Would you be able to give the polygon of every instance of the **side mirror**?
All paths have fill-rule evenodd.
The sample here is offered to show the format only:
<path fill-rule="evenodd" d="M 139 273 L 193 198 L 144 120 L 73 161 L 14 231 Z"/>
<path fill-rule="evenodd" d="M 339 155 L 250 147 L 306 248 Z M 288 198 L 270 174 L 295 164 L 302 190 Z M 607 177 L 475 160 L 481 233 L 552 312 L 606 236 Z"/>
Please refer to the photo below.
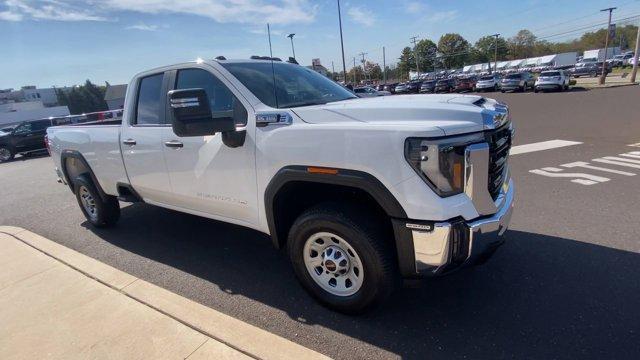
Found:
<path fill-rule="evenodd" d="M 175 134 L 181 137 L 200 136 L 214 135 L 217 132 L 228 132 L 235 131 L 235 124 L 232 111 L 228 115 L 230 116 L 219 116 L 214 118 L 209 103 L 209 98 L 205 90 L 200 88 L 196 89 L 189 89 L 173 90 L 168 92 L 168 96 L 173 115 L 172 123 L 172 127 Z"/>

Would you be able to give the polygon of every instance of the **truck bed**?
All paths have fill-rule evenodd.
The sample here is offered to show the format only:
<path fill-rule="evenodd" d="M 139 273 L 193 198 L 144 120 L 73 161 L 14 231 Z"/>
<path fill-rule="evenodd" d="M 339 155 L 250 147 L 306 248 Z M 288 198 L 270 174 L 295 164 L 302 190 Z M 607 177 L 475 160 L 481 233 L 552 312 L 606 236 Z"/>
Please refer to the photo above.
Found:
<path fill-rule="evenodd" d="M 112 120 L 50 127 L 47 131 L 51 154 L 57 168 L 62 170 L 61 157 L 63 152 L 71 152 L 82 155 L 94 173 L 104 191 L 111 195 L 117 195 L 117 183 L 128 183 L 120 148 L 120 128 L 121 120 Z"/>

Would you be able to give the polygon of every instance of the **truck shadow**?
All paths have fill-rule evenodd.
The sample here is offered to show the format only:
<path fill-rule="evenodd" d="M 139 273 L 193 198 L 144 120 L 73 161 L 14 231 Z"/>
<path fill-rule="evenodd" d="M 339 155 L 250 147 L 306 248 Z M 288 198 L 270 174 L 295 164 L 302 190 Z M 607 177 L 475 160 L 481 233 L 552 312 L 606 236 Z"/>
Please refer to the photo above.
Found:
<path fill-rule="evenodd" d="M 192 280 L 178 284 L 161 276 L 141 270 L 135 275 L 285 337 L 293 336 L 283 329 L 294 328 L 298 335 L 297 342 L 337 358 L 354 353 L 355 344 L 345 344 L 345 353 L 338 347 L 327 350 L 322 344 L 322 336 L 335 336 L 334 331 L 405 358 L 538 358 L 639 358 L 640 349 L 640 254 L 557 237 L 510 230 L 507 242 L 487 264 L 473 269 L 465 269 L 444 278 L 424 280 L 402 289 L 383 307 L 364 316 L 352 317 L 336 314 L 316 304 L 298 285 L 284 253 L 275 251 L 266 235 L 240 227 L 141 204 L 134 204 L 123 209 L 120 223 L 115 229 L 99 230 L 83 225 L 111 244 L 166 266 L 168 272 L 187 273 Z M 245 297 L 286 313 L 272 312 L 277 319 L 259 317 L 251 310 L 237 313 L 237 303 L 223 297 L 241 295 L 237 300 L 246 302 Z M 322 332 L 320 337 L 302 336 L 308 324 L 331 330 Z"/>

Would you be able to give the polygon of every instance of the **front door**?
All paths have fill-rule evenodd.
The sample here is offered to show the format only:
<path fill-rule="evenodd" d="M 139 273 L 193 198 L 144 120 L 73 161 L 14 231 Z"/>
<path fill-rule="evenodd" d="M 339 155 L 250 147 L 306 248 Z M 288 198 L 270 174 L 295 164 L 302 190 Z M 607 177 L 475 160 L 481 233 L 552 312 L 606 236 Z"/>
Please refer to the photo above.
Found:
<path fill-rule="evenodd" d="M 173 89 L 203 88 L 207 93 L 213 116 L 227 116 L 231 113 L 237 118 L 236 127 L 247 129 L 244 145 L 234 148 L 229 147 L 224 144 L 220 133 L 211 136 L 177 137 L 171 128 L 166 128 L 163 137 L 165 158 L 174 196 L 173 203 L 183 208 L 212 217 L 246 225 L 257 223 L 258 219 L 255 161 L 254 123 L 246 121 L 253 115 L 253 108 L 240 96 L 235 95 L 228 83 L 212 73 L 215 69 L 204 66 L 178 70 L 172 73 L 171 85 Z"/>
<path fill-rule="evenodd" d="M 162 140 L 163 133 L 167 126 L 165 112 L 166 91 L 167 82 L 164 78 L 164 73 L 159 73 L 140 78 L 136 83 L 136 95 L 133 103 L 128 106 L 128 110 L 131 115 L 124 119 L 128 123 L 123 124 L 120 139 L 123 159 L 130 183 L 139 195 L 147 202 L 164 204 L 168 203 L 171 192 L 171 188 L 164 159 Z"/>

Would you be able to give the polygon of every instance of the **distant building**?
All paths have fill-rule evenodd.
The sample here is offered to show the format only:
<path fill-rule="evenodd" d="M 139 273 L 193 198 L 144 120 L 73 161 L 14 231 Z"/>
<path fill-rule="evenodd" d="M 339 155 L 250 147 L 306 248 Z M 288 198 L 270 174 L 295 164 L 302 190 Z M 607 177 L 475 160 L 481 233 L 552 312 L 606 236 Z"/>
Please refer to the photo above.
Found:
<path fill-rule="evenodd" d="M 27 120 L 36 120 L 50 117 L 65 116 L 70 114 L 69 110 L 67 106 L 61 106 L 45 107 L 41 101 L 30 101 L 28 102 L 8 102 L 0 105 L 0 126 L 12 124 Z"/>
<path fill-rule="evenodd" d="M 24 86 L 19 90 L 10 89 L 0 90 L 0 104 L 11 102 L 41 102 L 46 107 L 58 106 L 58 102 L 55 88 L 41 88 L 39 89 L 34 86 Z"/>
<path fill-rule="evenodd" d="M 321 64 L 320 59 L 315 58 L 317 59 L 312 59 L 312 64 L 311 66 L 307 66 L 307 68 L 311 69 L 327 77 L 330 77 L 330 73 L 328 69 L 327 69 L 322 65 Z"/>
<path fill-rule="evenodd" d="M 107 86 L 104 99 L 108 106 L 108 109 L 111 110 L 123 109 L 127 86 L 126 83 L 122 85 L 109 85 Z"/>

